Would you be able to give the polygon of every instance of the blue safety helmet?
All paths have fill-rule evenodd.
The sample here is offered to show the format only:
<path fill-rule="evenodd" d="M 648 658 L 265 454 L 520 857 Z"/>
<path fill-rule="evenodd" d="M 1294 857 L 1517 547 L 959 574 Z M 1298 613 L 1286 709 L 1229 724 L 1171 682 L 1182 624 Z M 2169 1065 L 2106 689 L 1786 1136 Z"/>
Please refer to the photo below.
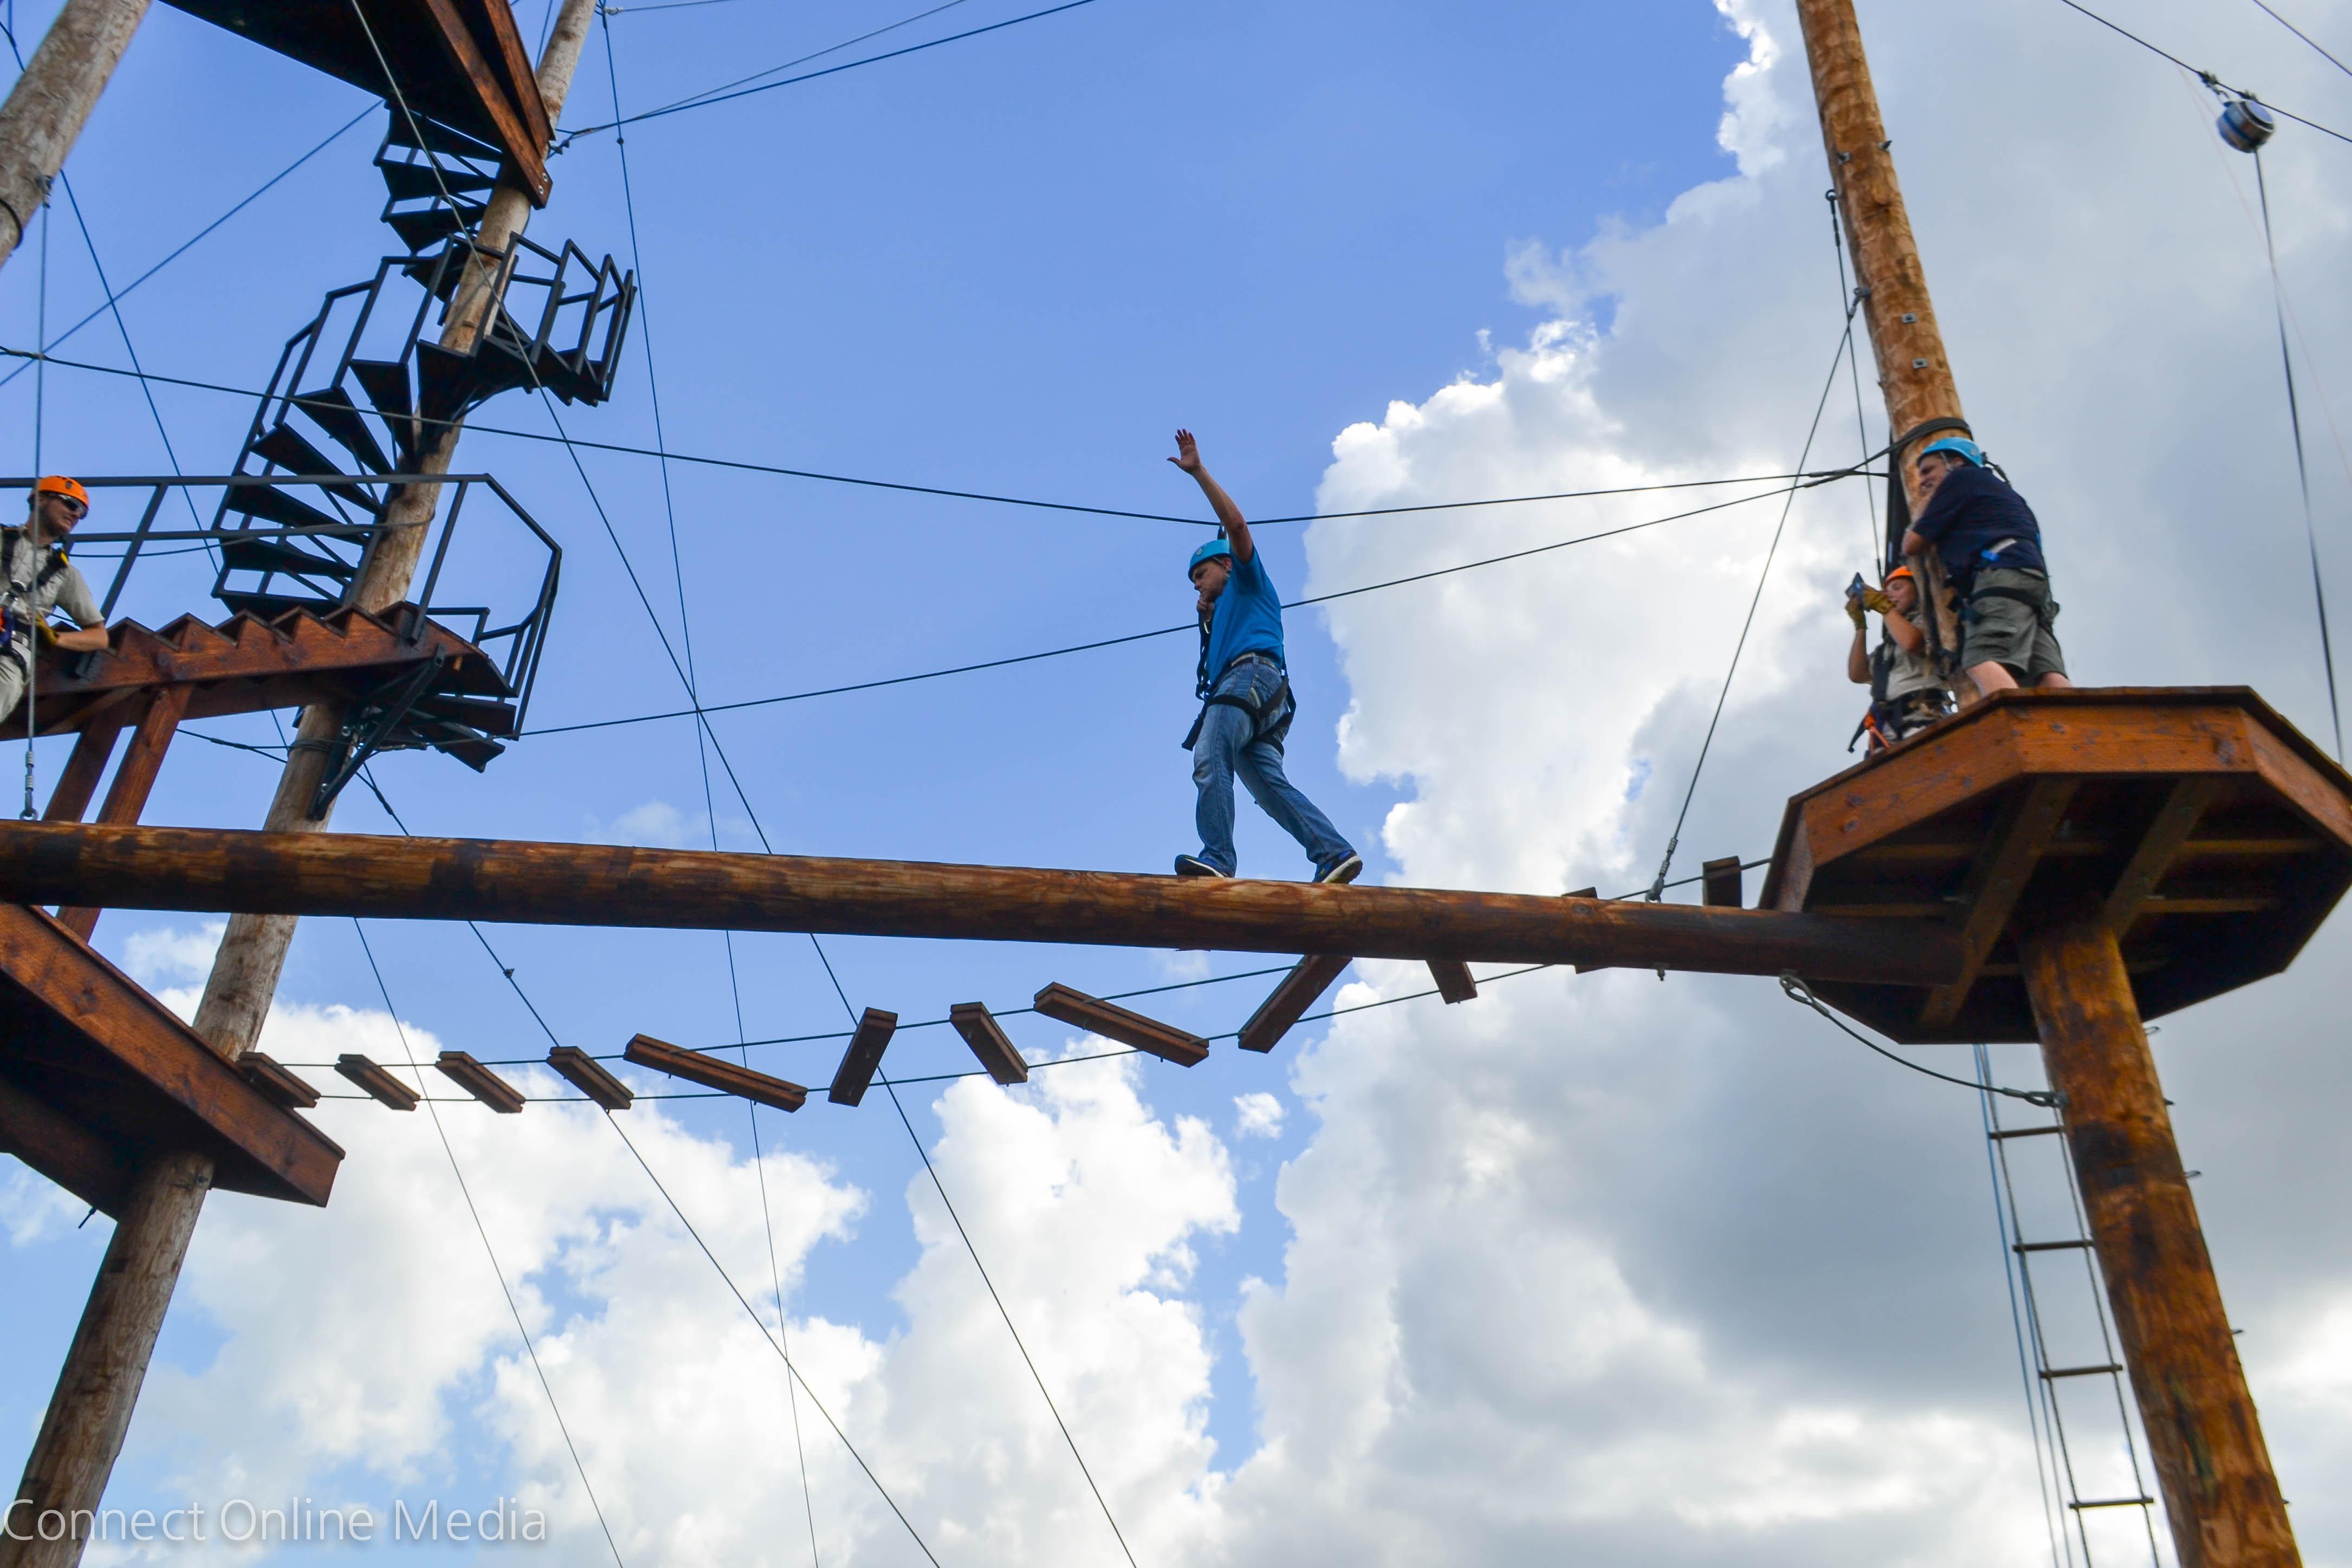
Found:
<path fill-rule="evenodd" d="M 1223 558 L 1230 563 L 1232 552 L 1228 539 L 1221 536 L 1197 548 L 1192 554 L 1187 570 L 1187 578 L 1203 563 L 1212 559 Z"/>
<path fill-rule="evenodd" d="M 1955 437 L 1948 437 L 1933 442 L 1918 454 L 1923 458 L 1930 453 L 1942 452 L 1953 453 L 1972 466 L 1981 468 L 1985 466 L 1985 458 L 1981 448 L 1971 440 Z"/>

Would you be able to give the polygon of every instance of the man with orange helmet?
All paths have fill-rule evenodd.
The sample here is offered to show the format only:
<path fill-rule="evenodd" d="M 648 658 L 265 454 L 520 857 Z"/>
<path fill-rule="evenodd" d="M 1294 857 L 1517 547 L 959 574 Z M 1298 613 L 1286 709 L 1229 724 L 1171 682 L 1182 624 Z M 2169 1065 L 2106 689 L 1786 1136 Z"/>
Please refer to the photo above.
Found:
<path fill-rule="evenodd" d="M 86 580 L 67 558 L 66 545 L 74 528 L 89 509 L 88 492 L 78 481 L 61 475 L 39 478 L 28 500 L 28 519 L 23 527 L 0 527 L 0 720 L 13 714 L 26 690 L 38 642 L 47 641 L 68 651 L 89 651 L 107 647 L 108 639 L 100 608 Z M 49 616 L 59 609 L 75 622 L 77 630 L 60 631 L 49 626 Z"/>
<path fill-rule="evenodd" d="M 1872 703 L 1856 734 L 1869 733 L 1873 752 L 1919 731 L 1951 710 L 1947 684 L 1928 649 L 1917 583 L 1908 565 L 1895 565 L 1886 574 L 1879 589 L 1866 588 L 1858 574 L 1848 592 L 1847 610 L 1855 628 L 1846 665 L 1850 680 L 1871 687 Z M 1881 615 L 1885 633 L 1876 650 L 1865 649 L 1866 615 L 1871 610 Z"/>

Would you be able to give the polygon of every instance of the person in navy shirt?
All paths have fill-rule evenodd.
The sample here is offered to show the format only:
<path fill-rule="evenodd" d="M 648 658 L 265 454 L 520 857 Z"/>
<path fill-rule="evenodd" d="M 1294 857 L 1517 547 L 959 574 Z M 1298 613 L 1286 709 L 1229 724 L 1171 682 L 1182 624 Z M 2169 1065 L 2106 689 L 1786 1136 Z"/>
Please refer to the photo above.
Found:
<path fill-rule="evenodd" d="M 1974 441 L 1948 437 L 1930 444 L 1916 460 L 1924 503 L 1901 542 L 1906 555 L 1924 554 L 1931 547 L 1939 552 L 1948 583 L 1960 599 L 1960 665 L 1985 695 L 2023 685 L 2053 689 L 2072 685 L 2053 627 L 2059 607 L 2053 597 L 2038 521 L 2023 499 L 1988 466 Z"/>
<path fill-rule="evenodd" d="M 1301 845 L 1314 864 L 1317 882 L 1347 883 L 1361 873 L 1362 859 L 1328 819 L 1284 774 L 1282 748 L 1296 710 L 1285 668 L 1280 600 L 1239 508 L 1202 465 L 1192 433 L 1177 431 L 1178 455 L 1167 459 L 1197 480 L 1223 526 L 1220 538 L 1193 551 L 1189 567 L 1202 637 L 1195 689 L 1204 705 L 1184 743 L 1192 752 L 1201 853 L 1176 856 L 1177 876 L 1230 878 L 1236 874 L 1234 780 L 1238 775 L 1260 806 Z"/>

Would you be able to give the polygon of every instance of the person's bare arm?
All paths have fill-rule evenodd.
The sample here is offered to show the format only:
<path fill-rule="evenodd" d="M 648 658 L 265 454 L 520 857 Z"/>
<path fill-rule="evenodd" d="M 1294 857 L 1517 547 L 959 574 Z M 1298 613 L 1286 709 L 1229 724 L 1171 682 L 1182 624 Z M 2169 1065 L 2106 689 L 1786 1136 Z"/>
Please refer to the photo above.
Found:
<path fill-rule="evenodd" d="M 1196 479 L 1223 525 L 1235 562 L 1245 562 L 1254 556 L 1254 544 L 1249 527 L 1236 504 L 1208 471 L 1201 461 L 1195 438 L 1189 430 L 1180 429 L 1176 434 L 1179 454 L 1167 459 Z"/>
<path fill-rule="evenodd" d="M 1864 631 L 1857 626 L 1851 645 L 1847 663 L 1847 673 L 1850 680 L 1856 684 L 1868 685 L 1872 679 L 1865 646 Z"/>
<path fill-rule="evenodd" d="M 1932 544 L 1913 529 L 1906 529 L 1902 541 L 1902 551 L 1906 557 L 1915 559 L 1927 555 Z"/>
<path fill-rule="evenodd" d="M 1925 632 L 1906 616 L 1897 613 L 1883 614 L 1883 622 L 1886 636 L 1906 652 L 1916 654 L 1924 650 L 1927 641 Z"/>
<path fill-rule="evenodd" d="M 102 625 L 68 631 L 52 631 L 54 645 L 66 651 L 74 652 L 95 651 L 108 647 L 110 640 L 107 629 Z"/>

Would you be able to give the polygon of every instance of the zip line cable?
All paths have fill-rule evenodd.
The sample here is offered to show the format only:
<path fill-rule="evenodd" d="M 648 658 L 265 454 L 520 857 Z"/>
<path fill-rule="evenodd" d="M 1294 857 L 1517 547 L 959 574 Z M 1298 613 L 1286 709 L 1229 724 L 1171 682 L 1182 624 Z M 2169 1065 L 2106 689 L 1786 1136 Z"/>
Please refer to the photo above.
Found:
<path fill-rule="evenodd" d="M 445 427 L 462 425 L 468 434 L 497 437 L 793 479 L 1072 513 L 1214 528 L 1214 521 L 1144 510 L 1095 506 L 881 479 L 471 423 L 457 418 L 437 418 L 412 416 L 421 425 Z M 1597 488 L 1555 492 L 1279 516 L 1255 520 L 1254 527 L 1400 515 L 1772 482 L 1819 482 L 1852 477 L 1880 478 L 1864 467 L 1796 474 L 1764 474 Z M 249 398 L 271 395 L 253 389 L 74 360 L 0 345 L 0 356 L 77 370 Z"/>
<path fill-rule="evenodd" d="M 1772 534 L 1754 591 L 1678 814 L 1648 897 L 1653 903 L 1659 900 L 1730 690 L 1793 507 L 1799 486 L 1790 486 L 1785 493 L 1784 507 Z M 1847 304 L 1843 333 L 1816 406 L 1798 465 L 1801 470 L 1809 458 L 1842 362 L 1853 346 L 1853 317 L 1862 300 L 1857 297 Z"/>
<path fill-rule="evenodd" d="M 428 1101 L 428 1112 L 465 1203 L 525 1348 L 616 1564 L 623 1564 L 623 1559 L 577 1448 L 505 1276 L 437 1110 Z M 410 1068 L 421 1079 L 421 1072 L 362 925 L 356 918 L 352 922 Z"/>
<path fill-rule="evenodd" d="M 857 1464 L 933 1568 L 940 1568 L 938 1558 L 800 1372 L 795 1363 L 768 1331 L 764 1321 L 736 1284 L 616 1118 L 606 1110 L 605 1118 L 729 1289 L 782 1362 L 792 1380 L 799 1385 Z"/>
<path fill-rule="evenodd" d="M 690 106 L 712 93 L 721 92 L 754 82 L 908 26 L 963 4 L 965 0 L 947 0 L 942 4 L 836 44 L 672 102 L 664 108 L 672 110 Z M 678 0 L 674 4 L 622 6 L 600 5 L 600 15 L 607 16 L 636 12 L 683 8 L 688 5 L 727 3 L 727 0 Z M 616 108 L 614 126 L 625 122 Z"/>
<path fill-rule="evenodd" d="M 582 136 L 769 91 L 909 55 L 1053 16 L 1092 4 L 1095 0 L 1065 0 L 1062 4 L 1012 18 L 915 45 L 758 86 L 745 87 L 733 90 L 715 89 L 664 107 L 635 114 L 611 123 L 592 125 L 564 134 L 552 152 L 562 152 Z"/>
<path fill-rule="evenodd" d="M 47 619 L 37 608 L 40 563 L 35 558 L 23 607 L 33 625 L 26 629 L 31 649 L 25 659 L 25 689 L 23 696 L 26 730 L 21 818 L 27 821 L 36 818 L 37 715 L 37 707 L 39 642 L 38 625 Z M 49 247 L 49 204 L 45 197 L 41 205 L 37 279 L 37 335 L 46 351 Z M 42 473 L 46 373 L 36 374 L 32 470 L 37 477 Z M 19 596 L 12 576 L 5 587 L 13 598 Z M 29 550 L 35 531 L 28 529 L 26 537 Z M 13 629 L 7 652 L 14 658 Z"/>
<path fill-rule="evenodd" d="M 645 272 L 625 136 L 615 135 L 615 148 L 632 254 L 632 270 L 640 280 L 637 317 L 639 335 L 646 356 L 656 448 L 666 452 L 667 444 L 650 321 L 649 295 L 643 286 Z M 779 1343 L 789 1352 L 788 1315 L 782 1283 L 756 1101 L 745 1100 L 777 1315 Z M 669 464 L 665 454 L 658 466 L 677 593 L 689 699 L 699 705 L 688 600 L 684 578 Z M 811 1489 L 794 1384 L 788 1376 L 785 1386 L 803 1499 L 813 1568 L 821 1568 Z M 697 728 L 696 751 L 713 851 L 720 847 L 707 746 L 700 728 Z M 739 1039 L 748 1035 L 732 932 L 721 931 L 727 972 Z M 608 17 L 600 6 L 599 24 L 607 59 L 608 79 L 616 121 L 621 118 L 616 58 Z M 748 1070 L 749 1053 L 741 1052 Z"/>
<path fill-rule="evenodd" d="M 2211 85 L 2223 88 L 2238 97 L 2252 98 L 2256 96 L 2224 81 L 2212 72 L 2195 66 L 2074 0 L 2058 0 L 2063 5 L 2146 49 L 2198 76 Z M 2341 142 L 2352 143 L 2352 136 L 2295 113 L 2264 99 L 2256 99 L 2268 110 Z"/>
<path fill-rule="evenodd" d="M 2022 1090 L 1943 1074 L 1889 1050 L 1873 1041 L 1845 1023 L 1820 1001 L 1804 980 L 1786 971 L 1779 978 L 1781 988 L 1790 999 L 1812 1009 L 1856 1041 L 1887 1059 L 1941 1082 L 1976 1089 L 1982 1093 L 2011 1098 L 2044 1108 L 2062 1109 L 2063 1097 L 2054 1090 Z"/>
<path fill-rule="evenodd" d="M 2346 74 L 2352 75 L 2352 68 L 2278 12 L 2265 0 L 2252 0 L 2254 5 Z"/>
<path fill-rule="evenodd" d="M 2277 261 L 2263 160 L 2259 149 L 2253 153 L 2267 262 L 2273 285 L 2279 339 L 2302 502 L 2306 526 L 2306 537 L 2336 756 L 2340 763 L 2345 756 L 2342 722 L 2332 644 L 2309 488 L 2304 437 L 2285 314 L 2284 288 Z"/>
<path fill-rule="evenodd" d="M 51 346 L 66 342 L 227 222 L 372 114 L 378 106 L 371 104 L 163 257 L 117 292 L 110 291 L 107 300 L 49 342 Z M 27 363 L 0 377 L 0 386 L 4 386 L 32 367 Z"/>
<path fill-rule="evenodd" d="M 525 737 L 570 733 L 731 711 L 874 689 L 1013 666 L 1197 631 L 1197 622 L 1095 640 L 1060 647 L 906 675 L 676 710 L 533 729 L 521 732 Z M 1283 603 L 1284 609 L 1309 606 L 1513 561 L 1606 539 L 1784 494 L 1808 486 L 1795 485 L 1496 556 Z"/>

